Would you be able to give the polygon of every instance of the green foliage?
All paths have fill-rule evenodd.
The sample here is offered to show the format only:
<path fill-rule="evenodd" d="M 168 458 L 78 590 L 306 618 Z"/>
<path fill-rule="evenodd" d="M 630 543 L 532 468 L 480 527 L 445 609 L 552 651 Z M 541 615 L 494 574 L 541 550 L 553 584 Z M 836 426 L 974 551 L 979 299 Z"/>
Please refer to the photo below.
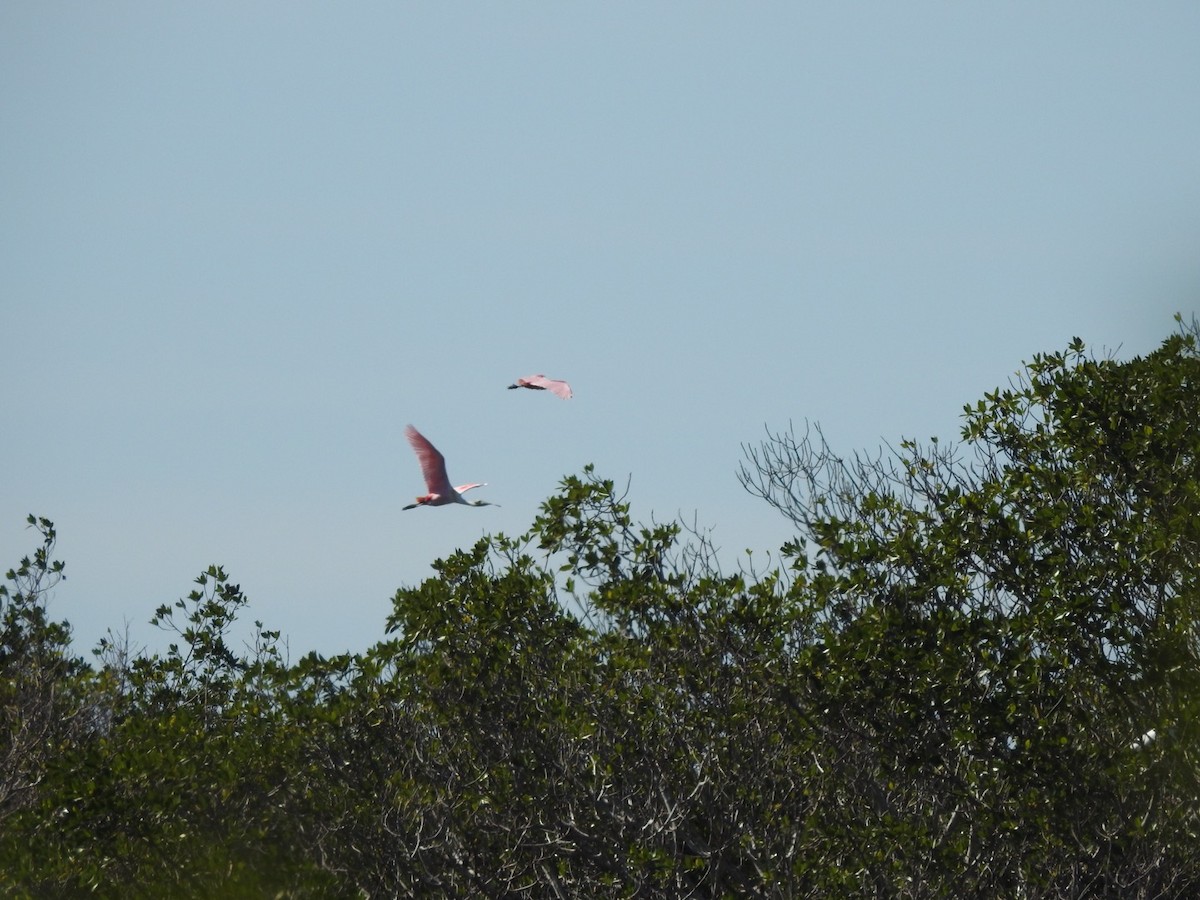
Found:
<path fill-rule="evenodd" d="M 47 595 L 64 576 L 64 563 L 52 559 L 57 534 L 51 521 L 30 515 L 26 521 L 42 536 L 42 543 L 32 557 L 23 557 L 18 566 L 6 572 L 6 584 L 0 584 L 0 828 L 13 815 L 33 802 L 47 763 L 61 743 L 70 741 L 77 732 L 87 726 L 73 689 L 82 664 L 69 656 L 70 633 L 68 625 L 48 619 L 45 602 Z"/>
<path fill-rule="evenodd" d="M 1197 657 L 1197 478 L 1199 361 L 1194 327 L 1167 340 L 1156 353 L 1125 363 L 1089 360 L 1077 340 L 1067 353 L 1035 357 L 1020 381 L 966 409 L 963 436 L 974 457 L 966 464 L 955 451 L 906 441 L 891 457 L 836 459 L 821 436 L 778 435 L 752 454 L 743 482 L 794 520 L 807 538 L 790 549 L 803 562 L 798 586 L 822 615 L 827 662 L 821 674 L 833 710 L 881 759 L 859 761 L 881 816 L 902 813 L 944 847 L 953 841 L 969 854 L 954 892 L 1063 896 L 1174 896 L 1195 883 L 1195 741 Z M 1133 753 L 1138 737 L 1151 729 L 1170 737 Z"/>
<path fill-rule="evenodd" d="M 0 738 L 0 891 L 12 896 L 321 897 L 427 896 L 628 897 L 1190 897 L 1200 884 L 1196 735 L 1200 680 L 1197 573 L 1200 556 L 1200 356 L 1194 324 L 1148 355 L 1125 362 L 1088 357 L 1081 342 L 1032 360 L 1015 382 L 965 409 L 960 446 L 904 441 L 874 456 L 838 457 L 817 428 L 774 434 L 748 453 L 741 480 L 797 526 L 779 570 L 723 573 L 706 538 L 674 524 L 636 524 L 626 499 L 589 467 L 565 479 L 524 536 L 494 535 L 435 563 L 432 578 L 397 591 L 383 640 L 363 654 L 284 660 L 274 632 L 256 622 L 251 645 L 238 648 L 233 628 L 248 601 L 219 566 L 206 569 L 187 598 L 159 608 L 152 621 L 171 636 L 165 654 L 144 654 L 111 637 L 101 643 L 95 669 L 69 656 L 69 630 L 45 617 L 45 596 L 60 575 L 51 522 L 30 518 L 44 542 L 0 587 Z"/>

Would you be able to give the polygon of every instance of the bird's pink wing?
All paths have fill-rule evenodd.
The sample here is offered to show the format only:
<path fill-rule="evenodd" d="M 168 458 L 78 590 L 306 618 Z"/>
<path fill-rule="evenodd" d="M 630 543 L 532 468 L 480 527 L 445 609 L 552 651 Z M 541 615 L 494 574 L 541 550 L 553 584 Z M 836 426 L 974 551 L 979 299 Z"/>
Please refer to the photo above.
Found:
<path fill-rule="evenodd" d="M 472 489 L 485 485 L 487 483 L 470 483 L 466 484 L 460 485 L 454 488 L 460 495 Z"/>
<path fill-rule="evenodd" d="M 572 391 L 568 383 L 564 381 L 549 378 L 541 374 L 520 378 L 517 383 L 524 384 L 530 384 L 550 391 L 562 399 L 570 399 L 572 396 Z"/>
<path fill-rule="evenodd" d="M 561 380 L 547 379 L 545 386 L 546 388 L 562 399 L 570 399 L 573 394 L 572 390 L 568 383 Z"/>
<path fill-rule="evenodd" d="M 448 496 L 453 489 L 448 478 L 443 455 L 418 431 L 411 424 L 405 428 L 405 434 L 417 457 L 420 464 L 428 493 Z"/>

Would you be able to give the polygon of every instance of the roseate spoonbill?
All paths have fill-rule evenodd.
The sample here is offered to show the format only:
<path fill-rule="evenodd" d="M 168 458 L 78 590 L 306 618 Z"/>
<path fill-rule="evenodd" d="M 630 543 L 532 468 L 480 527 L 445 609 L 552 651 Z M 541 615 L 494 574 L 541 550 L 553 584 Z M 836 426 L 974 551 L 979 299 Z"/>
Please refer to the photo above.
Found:
<path fill-rule="evenodd" d="M 444 457 L 427 439 L 410 424 L 405 427 L 405 434 L 417 457 L 421 467 L 428 493 L 416 498 L 416 502 L 403 507 L 404 511 L 421 506 L 437 506 L 456 503 L 474 506 L 499 505 L 482 501 L 471 501 L 464 498 L 462 494 L 486 483 L 469 483 L 455 487 L 451 485 L 447 474 Z"/>
<path fill-rule="evenodd" d="M 516 383 L 509 385 L 508 389 L 525 388 L 536 390 L 548 390 L 563 399 L 570 399 L 573 393 L 568 383 L 564 381 L 548 378 L 541 374 L 518 378 Z"/>

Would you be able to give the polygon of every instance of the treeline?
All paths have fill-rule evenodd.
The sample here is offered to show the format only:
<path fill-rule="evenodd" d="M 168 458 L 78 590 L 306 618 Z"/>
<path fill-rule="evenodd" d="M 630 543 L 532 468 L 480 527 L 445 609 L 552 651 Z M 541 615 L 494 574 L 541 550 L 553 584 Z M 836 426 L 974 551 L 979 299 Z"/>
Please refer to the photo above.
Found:
<path fill-rule="evenodd" d="M 742 482 L 795 523 L 796 536 L 770 571 L 721 572 L 706 539 L 672 524 L 637 524 L 625 499 L 590 469 L 566 479 L 524 536 L 488 538 L 435 564 L 436 577 L 397 592 L 383 639 L 366 653 L 288 662 L 261 623 L 252 648 L 230 637 L 247 599 L 219 566 L 202 573 L 189 597 L 157 610 L 154 622 L 174 633 L 170 650 L 152 656 L 106 640 L 91 663 L 72 655 L 68 625 L 47 619 L 44 598 L 61 574 L 52 522 L 31 517 L 42 544 L 10 573 L 0 599 L 0 893 L 16 897 L 827 897 L 1180 898 L 1200 895 L 1200 724 L 1200 354 L 1195 323 L 1168 337 L 1154 353 L 1126 361 L 1092 357 L 1077 340 L 1064 352 L 1034 357 L 1016 381 L 966 409 L 958 445 L 905 441 L 876 455 L 837 456 L 814 427 L 777 433 L 747 452 Z"/>

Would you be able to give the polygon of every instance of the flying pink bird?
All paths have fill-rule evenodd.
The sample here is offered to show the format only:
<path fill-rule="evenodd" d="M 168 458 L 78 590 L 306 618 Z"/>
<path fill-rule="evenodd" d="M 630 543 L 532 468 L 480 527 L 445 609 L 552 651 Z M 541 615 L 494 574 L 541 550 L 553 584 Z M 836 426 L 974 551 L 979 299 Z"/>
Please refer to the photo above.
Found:
<path fill-rule="evenodd" d="M 516 383 L 509 385 L 509 389 L 524 388 L 535 390 L 548 390 L 563 399 L 570 399 L 573 394 L 571 388 L 567 382 L 548 378 L 543 375 L 539 374 L 516 379 Z"/>
<path fill-rule="evenodd" d="M 421 506 L 437 506 L 457 503 L 472 506 L 499 505 L 482 501 L 471 501 L 462 497 L 463 493 L 486 483 L 470 483 L 453 487 L 449 481 L 443 455 L 419 432 L 410 424 L 405 427 L 405 435 L 416 454 L 422 470 L 428 494 L 416 498 L 416 502 L 403 507 L 404 511 Z"/>

